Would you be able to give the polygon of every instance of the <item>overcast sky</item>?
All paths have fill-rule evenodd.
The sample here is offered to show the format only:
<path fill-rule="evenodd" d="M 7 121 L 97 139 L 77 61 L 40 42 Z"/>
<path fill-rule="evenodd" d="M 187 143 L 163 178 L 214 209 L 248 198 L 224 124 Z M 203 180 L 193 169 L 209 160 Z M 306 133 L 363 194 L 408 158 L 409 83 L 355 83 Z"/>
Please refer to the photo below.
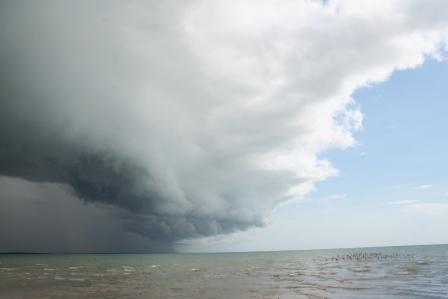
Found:
<path fill-rule="evenodd" d="M 269 250 L 433 243 L 446 243 L 448 223 L 447 144 L 443 136 L 448 124 L 444 116 L 448 68 L 445 59 L 448 42 L 448 2 L 443 0 L 339 1 L 282 1 L 1 1 L 0 8 L 0 251 L 60 251 Z"/>

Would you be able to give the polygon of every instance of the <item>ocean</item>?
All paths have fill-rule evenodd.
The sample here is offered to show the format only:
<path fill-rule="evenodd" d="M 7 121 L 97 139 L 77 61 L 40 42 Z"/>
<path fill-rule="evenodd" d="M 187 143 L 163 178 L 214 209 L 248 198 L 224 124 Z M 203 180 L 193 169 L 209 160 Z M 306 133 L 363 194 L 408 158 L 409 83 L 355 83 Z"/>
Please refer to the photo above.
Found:
<path fill-rule="evenodd" d="M 403 298 L 448 298 L 448 244 L 447 245 L 413 246 L 323 250 L 235 253 L 218 253 L 140 254 L 0 254 L 0 298 L 23 299 L 34 298 L 217 298 Z"/>

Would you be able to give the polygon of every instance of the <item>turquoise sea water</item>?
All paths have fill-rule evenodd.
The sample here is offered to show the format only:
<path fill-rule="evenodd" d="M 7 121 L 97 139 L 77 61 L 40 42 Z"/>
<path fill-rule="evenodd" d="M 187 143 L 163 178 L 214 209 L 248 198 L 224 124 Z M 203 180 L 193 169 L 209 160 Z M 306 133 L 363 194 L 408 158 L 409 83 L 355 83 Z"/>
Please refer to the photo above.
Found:
<path fill-rule="evenodd" d="M 238 253 L 182 254 L 76 254 L 54 255 L 0 255 L 0 298 L 266 298 L 448 298 L 448 245 L 435 245 L 433 246 L 417 246 L 351 249 L 271 252 Z"/>

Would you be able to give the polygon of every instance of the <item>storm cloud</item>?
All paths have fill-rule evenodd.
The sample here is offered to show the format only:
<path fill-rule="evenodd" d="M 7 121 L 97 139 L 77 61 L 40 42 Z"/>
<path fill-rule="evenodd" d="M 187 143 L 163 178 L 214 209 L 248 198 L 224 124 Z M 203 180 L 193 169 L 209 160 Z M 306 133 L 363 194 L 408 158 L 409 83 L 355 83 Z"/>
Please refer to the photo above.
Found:
<path fill-rule="evenodd" d="M 443 58 L 448 38 L 448 1 L 396 0 L 384 2 L 351 0 L 343 1 L 286 1 L 0 1 L 0 175 L 36 182 L 63 185 L 79 199 L 114 208 L 113 214 L 127 230 L 157 241 L 169 243 L 177 240 L 228 233 L 264 225 L 274 207 L 283 201 L 301 199 L 314 189 L 315 183 L 339 173 L 323 155 L 325 150 L 346 148 L 356 144 L 352 134 L 363 126 L 359 106 L 351 96 L 355 89 L 385 80 L 393 71 L 419 66 L 428 57 Z"/>

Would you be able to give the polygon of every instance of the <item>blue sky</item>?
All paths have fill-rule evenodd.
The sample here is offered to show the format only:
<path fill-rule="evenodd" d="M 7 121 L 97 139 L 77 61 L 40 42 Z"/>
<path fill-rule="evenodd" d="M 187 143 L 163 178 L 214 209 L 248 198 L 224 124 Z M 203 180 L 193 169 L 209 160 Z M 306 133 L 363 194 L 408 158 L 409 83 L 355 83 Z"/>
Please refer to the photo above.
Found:
<path fill-rule="evenodd" d="M 318 183 L 316 192 L 312 193 L 303 200 L 285 204 L 275 210 L 269 226 L 234 236 L 238 243 L 223 239 L 207 245 L 205 250 L 270 250 L 326 248 L 448 243 L 448 190 L 446 170 L 448 166 L 448 141 L 445 137 L 445 131 L 448 127 L 448 120 L 446 116 L 448 87 L 445 81 L 448 76 L 448 62 L 429 60 L 422 66 L 409 70 L 395 72 L 387 81 L 356 91 L 353 96 L 360 105 L 364 116 L 363 129 L 355 134 L 357 144 L 346 150 L 335 150 L 323 153 L 324 157 L 330 160 L 339 171 L 339 175 Z"/>
<path fill-rule="evenodd" d="M 348 192 L 354 197 L 363 197 L 368 201 L 409 199 L 409 197 L 420 199 L 435 192 L 446 192 L 446 174 L 448 141 L 444 136 L 444 131 L 448 126 L 448 120 L 445 115 L 448 105 L 446 98 L 448 87 L 445 82 L 448 74 L 448 64 L 444 62 L 429 61 L 423 67 L 394 73 L 388 81 L 372 87 L 359 90 L 353 96 L 361 104 L 364 117 L 364 129 L 355 135 L 359 145 L 345 151 L 334 151 L 324 154 L 342 171 L 340 176 L 319 184 L 319 195 Z M 433 185 L 424 192 L 416 192 L 411 188 L 423 185 Z"/>

